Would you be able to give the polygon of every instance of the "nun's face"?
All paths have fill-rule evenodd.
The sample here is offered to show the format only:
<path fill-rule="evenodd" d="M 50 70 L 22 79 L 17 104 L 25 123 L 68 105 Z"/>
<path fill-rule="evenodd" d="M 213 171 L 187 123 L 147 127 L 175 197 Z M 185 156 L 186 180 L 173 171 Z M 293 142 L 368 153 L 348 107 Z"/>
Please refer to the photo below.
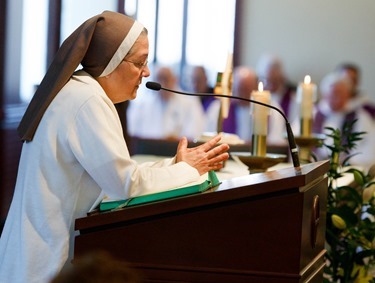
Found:
<path fill-rule="evenodd" d="M 128 54 L 115 70 L 110 74 L 102 79 L 98 80 L 106 93 L 113 103 L 119 103 L 127 100 L 131 100 L 136 98 L 138 88 L 142 81 L 142 78 L 150 76 L 150 71 L 147 65 L 147 62 L 149 46 L 147 35 L 141 34 L 133 46 L 130 54 Z"/>

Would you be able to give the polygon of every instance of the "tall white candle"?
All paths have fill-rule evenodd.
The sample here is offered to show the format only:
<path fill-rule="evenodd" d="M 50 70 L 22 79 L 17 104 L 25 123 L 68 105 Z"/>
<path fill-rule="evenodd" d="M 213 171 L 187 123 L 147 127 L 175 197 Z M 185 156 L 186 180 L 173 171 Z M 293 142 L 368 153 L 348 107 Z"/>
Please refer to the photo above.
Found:
<path fill-rule="evenodd" d="M 253 135 L 258 135 L 265 136 L 267 135 L 268 127 L 268 122 L 269 108 L 268 108 L 264 106 L 253 103 L 251 106 L 251 112 L 253 116 Z M 263 83 L 259 81 L 258 87 L 258 91 L 252 91 L 251 95 L 251 99 L 260 102 L 267 104 L 270 104 L 271 96 L 270 92 L 268 91 L 264 91 L 263 88 Z"/>
<path fill-rule="evenodd" d="M 300 105 L 300 118 L 305 119 L 312 119 L 313 113 L 313 105 L 316 100 L 316 96 L 317 88 L 316 84 L 311 83 L 311 77 L 308 75 L 306 75 L 303 83 L 300 83 L 297 89 L 297 101 Z"/>

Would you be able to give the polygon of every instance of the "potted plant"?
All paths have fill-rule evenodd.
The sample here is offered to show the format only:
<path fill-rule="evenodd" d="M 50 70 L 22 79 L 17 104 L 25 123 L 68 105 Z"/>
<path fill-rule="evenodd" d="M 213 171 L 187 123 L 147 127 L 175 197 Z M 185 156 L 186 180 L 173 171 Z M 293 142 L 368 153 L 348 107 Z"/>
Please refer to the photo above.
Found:
<path fill-rule="evenodd" d="M 355 121 L 345 124 L 343 129 L 326 128 L 327 133 L 327 137 L 320 146 L 328 149 L 330 164 L 330 168 L 327 174 L 328 180 L 327 218 L 326 235 L 326 266 L 324 272 L 324 282 L 353 282 L 357 283 L 374 282 L 373 271 L 375 260 L 375 184 L 374 180 L 375 174 L 375 165 L 366 172 L 359 168 L 350 166 L 350 158 L 354 155 L 349 155 L 356 146 L 357 142 L 363 138 L 364 132 L 353 132 L 352 129 Z M 339 179 L 347 175 L 351 173 L 353 181 L 349 184 L 339 185 Z"/>

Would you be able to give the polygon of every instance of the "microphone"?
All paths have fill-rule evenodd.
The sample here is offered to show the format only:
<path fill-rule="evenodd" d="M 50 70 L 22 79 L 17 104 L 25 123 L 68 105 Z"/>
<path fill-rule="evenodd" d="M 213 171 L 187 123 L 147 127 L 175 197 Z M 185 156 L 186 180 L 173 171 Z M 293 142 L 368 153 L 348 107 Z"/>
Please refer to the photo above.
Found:
<path fill-rule="evenodd" d="M 221 97 L 240 100 L 249 102 L 261 105 L 272 109 L 276 111 L 281 114 L 285 121 L 286 128 L 289 147 L 292 160 L 294 167 L 299 170 L 300 168 L 300 163 L 298 154 L 298 150 L 296 144 L 293 132 L 290 124 L 285 114 L 281 110 L 274 106 L 254 100 L 240 97 L 217 94 L 197 93 L 181 92 L 183 91 L 174 90 L 162 87 L 160 83 L 154 82 L 150 82 L 150 81 L 146 83 L 146 87 L 151 90 L 158 91 L 162 89 L 171 92 L 183 95 L 191 96 L 206 97 L 208 96 Z"/>

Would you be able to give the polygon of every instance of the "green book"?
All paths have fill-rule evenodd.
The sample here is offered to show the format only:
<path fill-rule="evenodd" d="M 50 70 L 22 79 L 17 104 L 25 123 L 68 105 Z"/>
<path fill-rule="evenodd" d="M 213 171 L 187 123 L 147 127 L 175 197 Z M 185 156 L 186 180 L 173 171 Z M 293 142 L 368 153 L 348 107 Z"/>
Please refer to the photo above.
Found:
<path fill-rule="evenodd" d="M 119 200 L 115 200 L 106 198 L 101 201 L 99 205 L 99 210 L 102 211 L 114 210 L 126 207 L 142 204 L 173 198 L 194 194 L 201 193 L 220 184 L 220 182 L 215 172 L 211 171 L 206 175 L 207 177 L 203 182 L 175 189 L 152 194 L 144 195 L 128 199 Z"/>

